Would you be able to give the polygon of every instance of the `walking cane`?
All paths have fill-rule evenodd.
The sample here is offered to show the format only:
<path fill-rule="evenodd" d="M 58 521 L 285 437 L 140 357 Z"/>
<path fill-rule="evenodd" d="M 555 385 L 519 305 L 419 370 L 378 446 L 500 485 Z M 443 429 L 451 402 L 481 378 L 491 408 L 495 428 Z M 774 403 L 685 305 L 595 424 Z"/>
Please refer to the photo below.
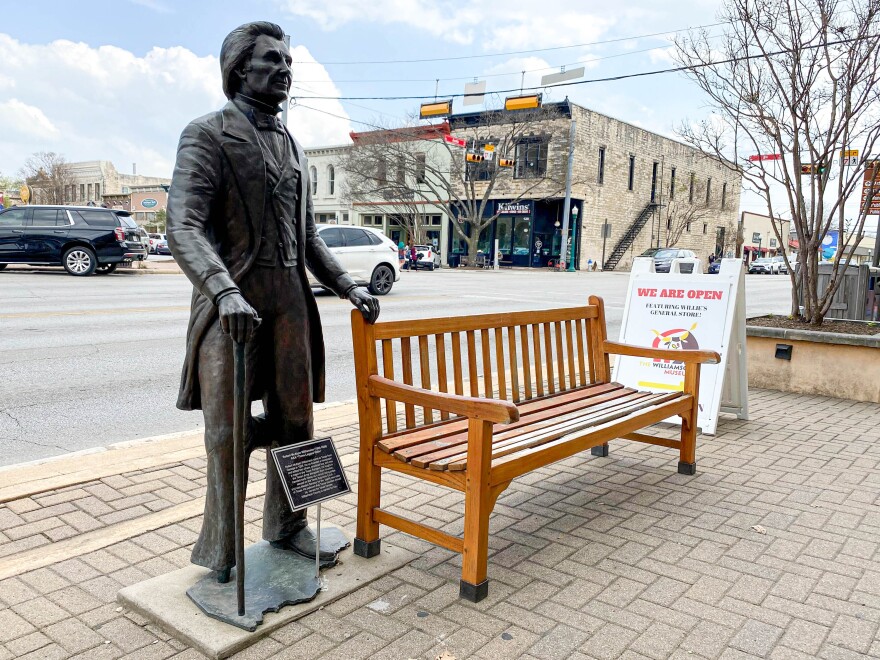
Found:
<path fill-rule="evenodd" d="M 246 392 L 246 380 L 245 351 L 246 343 L 234 342 L 234 422 L 233 437 L 234 463 L 233 468 L 234 490 L 235 563 L 238 616 L 245 616 L 245 588 L 244 523 L 245 489 L 247 478 L 247 466 L 245 452 L 245 439 L 249 403 L 249 397 Z"/>

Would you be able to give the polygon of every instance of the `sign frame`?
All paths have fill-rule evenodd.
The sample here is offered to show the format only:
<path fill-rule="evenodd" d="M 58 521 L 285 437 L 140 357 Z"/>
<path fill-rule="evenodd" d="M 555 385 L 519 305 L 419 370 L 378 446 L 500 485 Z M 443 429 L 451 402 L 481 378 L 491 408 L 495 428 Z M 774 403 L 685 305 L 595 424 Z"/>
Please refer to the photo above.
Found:
<path fill-rule="evenodd" d="M 298 511 L 336 498 L 352 492 L 351 487 L 333 441 L 331 437 L 323 437 L 270 449 L 275 466 L 292 511 Z M 307 498 L 302 502 L 297 504 L 288 483 L 288 477 L 282 468 L 280 454 L 290 452 L 300 452 L 314 445 L 324 445 L 329 446 L 335 470 L 340 474 L 345 488 L 344 490 L 338 490 L 329 495 L 317 498 Z"/>
<path fill-rule="evenodd" d="M 720 332 L 706 342 L 701 342 L 700 348 L 719 351 L 722 361 L 717 365 L 704 364 L 701 368 L 700 403 L 697 424 L 704 435 L 715 435 L 720 412 L 735 414 L 739 419 L 748 420 L 748 383 L 745 320 L 745 295 L 744 266 L 739 258 L 722 259 L 718 275 L 702 274 L 700 259 L 674 259 L 668 274 L 655 273 L 653 258 L 640 258 L 634 260 L 627 293 L 619 340 L 624 343 L 644 345 L 645 341 L 634 341 L 632 337 L 639 329 L 637 315 L 634 311 L 634 293 L 648 284 L 658 283 L 664 287 L 682 289 L 704 286 L 728 291 L 726 312 Z M 659 390 L 638 384 L 636 364 L 644 358 L 618 356 L 614 368 L 614 380 L 626 386 L 657 391 L 670 391 L 671 386 Z M 694 263 L 693 273 L 681 273 L 681 263 Z M 681 418 L 673 417 L 664 421 L 681 424 Z"/>

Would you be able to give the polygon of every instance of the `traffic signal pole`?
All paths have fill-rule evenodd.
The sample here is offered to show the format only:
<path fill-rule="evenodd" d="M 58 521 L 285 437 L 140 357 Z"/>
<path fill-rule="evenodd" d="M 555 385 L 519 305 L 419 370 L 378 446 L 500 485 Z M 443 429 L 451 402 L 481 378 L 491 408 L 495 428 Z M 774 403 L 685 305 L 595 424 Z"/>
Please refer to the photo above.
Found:
<path fill-rule="evenodd" d="M 564 270 L 569 260 L 569 247 L 567 242 L 569 229 L 569 221 L 571 206 L 571 192 L 574 152 L 576 129 L 576 120 L 572 119 L 570 127 L 569 152 L 567 166 L 565 196 L 563 213 L 562 236 L 560 255 L 560 270 Z M 574 259 L 572 249 L 572 262 Z"/>

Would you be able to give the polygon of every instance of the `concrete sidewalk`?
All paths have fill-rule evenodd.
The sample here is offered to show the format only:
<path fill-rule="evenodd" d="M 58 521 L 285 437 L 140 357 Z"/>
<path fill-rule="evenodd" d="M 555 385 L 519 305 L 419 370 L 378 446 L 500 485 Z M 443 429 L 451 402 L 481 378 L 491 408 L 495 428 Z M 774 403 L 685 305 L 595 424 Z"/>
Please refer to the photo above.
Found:
<path fill-rule="evenodd" d="M 457 599 L 460 557 L 410 537 L 382 529 L 394 542 L 419 554 L 417 561 L 272 634 L 236 658 L 435 658 L 445 652 L 447 658 L 880 658 L 880 405 L 751 390 L 752 421 L 722 420 L 718 436 L 698 439 L 698 476 L 678 476 L 672 451 L 625 441 L 613 441 L 608 459 L 580 455 L 517 480 L 500 498 L 492 519 L 489 598 L 476 605 Z M 201 656 L 115 603 L 118 589 L 186 565 L 199 525 L 206 479 L 199 434 L 179 435 L 0 471 L 0 658 L 196 658 Z M 385 475 L 383 504 L 452 533 L 461 533 L 462 495 L 399 475 Z M 316 413 L 316 433 L 333 436 L 356 489 L 357 417 L 353 404 L 327 408 Z M 264 462 L 254 465 L 246 516 L 248 541 L 259 539 Z M 324 505 L 329 522 L 354 530 L 354 495 Z"/>

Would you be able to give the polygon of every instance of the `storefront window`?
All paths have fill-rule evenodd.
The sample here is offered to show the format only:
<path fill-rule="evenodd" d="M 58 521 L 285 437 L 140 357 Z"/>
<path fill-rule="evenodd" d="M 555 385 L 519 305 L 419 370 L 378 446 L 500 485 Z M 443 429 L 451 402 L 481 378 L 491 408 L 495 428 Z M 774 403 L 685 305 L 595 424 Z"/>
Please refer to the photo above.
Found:
<path fill-rule="evenodd" d="M 513 225 L 513 218 L 509 216 L 502 216 L 497 219 L 496 236 L 501 254 L 503 259 L 509 259 L 511 252 L 511 236 Z"/>

